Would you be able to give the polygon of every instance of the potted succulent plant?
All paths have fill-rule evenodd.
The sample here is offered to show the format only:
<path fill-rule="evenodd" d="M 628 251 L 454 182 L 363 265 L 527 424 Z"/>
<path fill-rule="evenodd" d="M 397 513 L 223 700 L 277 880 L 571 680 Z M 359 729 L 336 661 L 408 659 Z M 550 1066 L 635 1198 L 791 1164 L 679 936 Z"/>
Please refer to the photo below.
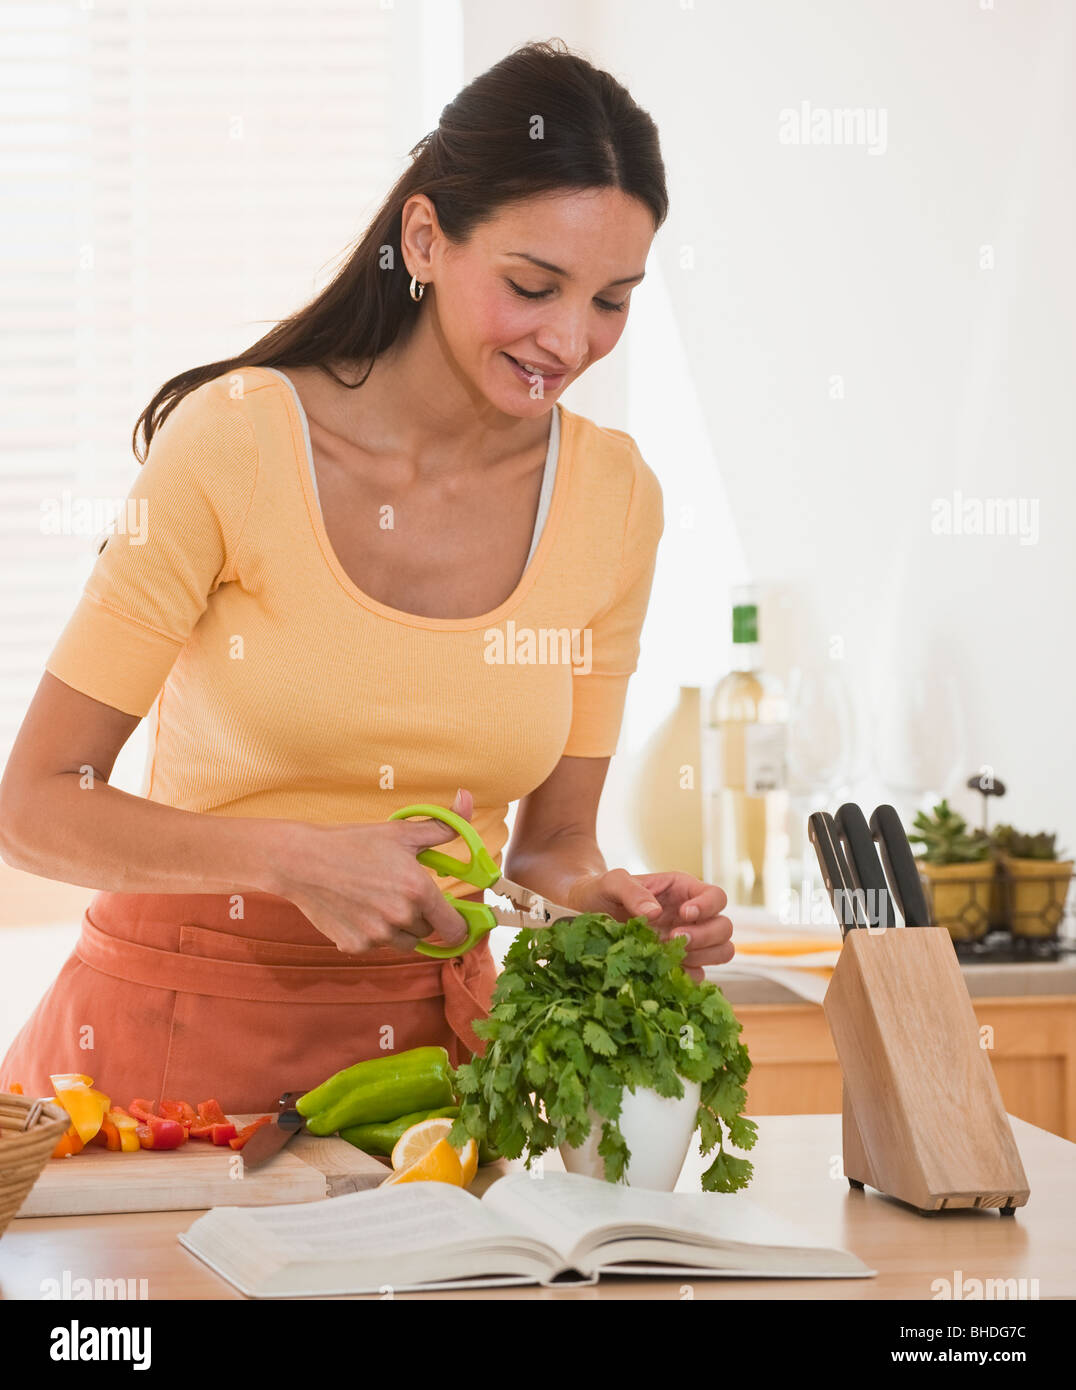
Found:
<path fill-rule="evenodd" d="M 927 889 L 934 925 L 945 926 L 955 941 L 975 941 L 985 935 L 990 925 L 990 897 L 996 874 L 996 868 L 989 840 L 981 834 L 970 831 L 965 819 L 942 798 L 929 817 L 923 810 L 917 813 L 908 840 L 924 845 L 924 853 L 917 859 L 920 875 Z"/>
<path fill-rule="evenodd" d="M 694 1131 L 699 1128 L 701 1153 L 719 1150 L 701 1180 L 706 1191 L 730 1192 L 746 1186 L 752 1174 L 751 1162 L 726 1151 L 725 1140 L 742 1151 L 754 1146 L 755 1124 L 741 1115 L 750 1063 L 737 1020 L 723 994 L 710 982 L 695 983 L 681 967 L 685 941 L 660 939 L 642 916 L 622 923 L 604 914 L 588 913 L 533 931 L 521 931 L 507 952 L 487 1018 L 476 1021 L 473 1028 L 487 1043 L 484 1054 L 456 1068 L 461 1111 L 449 1137 L 453 1144 L 471 1137 L 489 1142 L 505 1158 L 517 1158 L 527 1149 L 526 1167 L 549 1148 L 560 1147 L 566 1168 L 615 1182 L 669 1189 L 675 1185 Z"/>
<path fill-rule="evenodd" d="M 1015 937 L 1042 938 L 1055 936 L 1062 917 L 1073 868 L 1073 860 L 1062 856 L 1056 847 L 1056 835 L 1043 832 L 1035 835 L 1018 832 L 1011 825 L 1003 824 L 995 828 L 991 840 L 1000 868 L 1006 922 Z"/>

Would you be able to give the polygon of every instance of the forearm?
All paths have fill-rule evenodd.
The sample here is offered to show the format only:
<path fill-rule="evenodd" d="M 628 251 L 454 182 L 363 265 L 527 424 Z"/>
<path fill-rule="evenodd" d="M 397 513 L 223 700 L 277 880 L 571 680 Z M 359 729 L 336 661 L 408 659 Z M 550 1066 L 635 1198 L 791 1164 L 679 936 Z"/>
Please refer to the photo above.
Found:
<path fill-rule="evenodd" d="M 520 884 L 565 907 L 573 906 L 571 895 L 574 884 L 607 872 L 607 867 L 595 839 L 586 833 L 578 831 L 566 831 L 538 844 L 511 844 L 504 860 L 505 875 Z"/>
<path fill-rule="evenodd" d="M 297 822 L 221 816 L 185 811 L 121 791 L 97 776 L 89 787 L 79 773 L 62 773 L 44 779 L 13 802 L 6 797 L 2 809 L 2 853 L 6 863 L 37 875 L 98 890 L 118 892 L 177 893 L 277 892 L 282 881 L 281 861 L 291 840 L 304 828 Z"/>

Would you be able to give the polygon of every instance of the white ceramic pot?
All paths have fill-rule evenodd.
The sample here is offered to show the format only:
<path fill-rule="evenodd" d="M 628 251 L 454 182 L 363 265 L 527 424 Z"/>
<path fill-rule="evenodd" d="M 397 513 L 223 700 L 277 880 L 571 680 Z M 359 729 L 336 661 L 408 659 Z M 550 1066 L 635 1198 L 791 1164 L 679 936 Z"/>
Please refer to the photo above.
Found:
<path fill-rule="evenodd" d="M 700 1096 L 700 1084 L 680 1077 L 685 1092 L 683 1098 L 663 1097 L 651 1089 L 637 1088 L 635 1093 L 623 1088 L 619 1125 L 631 1155 L 625 1171 L 625 1182 L 633 1187 L 672 1191 L 678 1179 L 691 1142 Z M 559 1148 L 567 1171 L 605 1180 L 604 1159 L 598 1152 L 603 1119 L 589 1106 L 592 1127 L 583 1145 L 577 1147 L 564 1143 Z"/>

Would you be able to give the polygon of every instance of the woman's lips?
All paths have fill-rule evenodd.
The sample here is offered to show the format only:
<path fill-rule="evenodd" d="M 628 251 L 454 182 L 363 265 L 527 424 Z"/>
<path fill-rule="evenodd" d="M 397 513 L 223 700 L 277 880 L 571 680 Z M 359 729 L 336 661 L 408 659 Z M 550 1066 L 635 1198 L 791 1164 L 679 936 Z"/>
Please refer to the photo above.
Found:
<path fill-rule="evenodd" d="M 529 385 L 533 385 L 536 380 L 541 380 L 544 390 L 552 390 L 558 388 L 568 373 L 564 372 L 554 375 L 546 375 L 529 372 L 515 359 L 505 352 L 504 355 L 518 377 Z"/>

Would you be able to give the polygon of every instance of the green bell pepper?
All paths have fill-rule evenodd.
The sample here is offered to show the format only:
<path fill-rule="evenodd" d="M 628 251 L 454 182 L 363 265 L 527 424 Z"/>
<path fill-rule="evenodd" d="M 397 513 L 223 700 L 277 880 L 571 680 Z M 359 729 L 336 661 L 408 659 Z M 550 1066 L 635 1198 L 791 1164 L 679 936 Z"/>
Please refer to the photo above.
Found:
<path fill-rule="evenodd" d="M 340 1130 L 339 1137 L 370 1154 L 389 1156 L 398 1141 L 408 1128 L 427 1119 L 443 1117 L 455 1118 L 459 1112 L 459 1106 L 454 1105 L 445 1107 L 419 1111 L 404 1115 L 392 1121 L 349 1126 Z"/>
<path fill-rule="evenodd" d="M 402 1053 L 361 1062 L 341 1071 L 298 1099 L 296 1109 L 305 1118 L 308 1132 L 320 1136 L 330 1135 L 345 1128 L 394 1120 L 404 1115 L 453 1105 L 456 1101 L 453 1071 L 446 1048 L 437 1046 L 416 1048 Z"/>

